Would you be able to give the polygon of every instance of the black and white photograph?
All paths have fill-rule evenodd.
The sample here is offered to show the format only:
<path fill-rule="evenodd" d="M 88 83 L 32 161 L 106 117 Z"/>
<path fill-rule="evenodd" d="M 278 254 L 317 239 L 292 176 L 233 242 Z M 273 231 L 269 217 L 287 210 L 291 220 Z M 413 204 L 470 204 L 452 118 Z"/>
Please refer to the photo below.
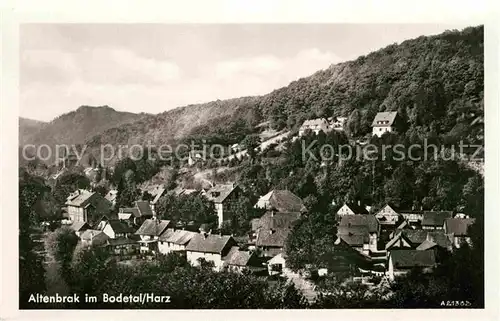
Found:
<path fill-rule="evenodd" d="M 11 226 L 19 243 L 15 251 L 19 310 L 81 310 L 380 309 L 485 309 L 485 248 L 499 245 L 485 243 L 485 228 L 491 215 L 485 208 L 485 24 L 465 23 L 129 23 L 25 22 L 18 27 L 18 115 L 17 167 L 18 187 L 18 226 Z"/>

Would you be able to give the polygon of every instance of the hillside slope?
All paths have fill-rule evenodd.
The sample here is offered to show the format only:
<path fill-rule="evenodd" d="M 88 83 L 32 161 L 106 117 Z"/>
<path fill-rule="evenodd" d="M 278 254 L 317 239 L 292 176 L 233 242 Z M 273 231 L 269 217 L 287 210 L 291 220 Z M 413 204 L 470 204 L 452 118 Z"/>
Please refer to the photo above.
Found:
<path fill-rule="evenodd" d="M 348 129 L 351 135 L 360 136 L 369 133 L 372 119 L 378 111 L 397 110 L 407 122 L 407 130 L 416 137 L 423 138 L 431 135 L 445 138 L 449 136 L 465 138 L 475 142 L 482 141 L 483 125 L 483 55 L 484 49 L 483 26 L 465 28 L 461 31 L 447 31 L 439 35 L 408 40 L 398 45 L 394 44 L 354 60 L 333 65 L 308 77 L 303 78 L 263 96 L 232 99 L 182 107 L 156 115 L 149 116 L 132 123 L 109 129 L 89 140 L 90 145 L 108 144 L 163 143 L 192 136 L 226 135 L 224 141 L 231 142 L 247 133 L 250 125 L 262 120 L 270 120 L 271 126 L 277 129 L 294 129 L 306 119 L 321 116 L 349 116 Z"/>
<path fill-rule="evenodd" d="M 24 118 L 20 117 L 19 120 L 19 143 L 21 146 L 25 144 L 27 139 L 41 130 L 47 123 L 41 121 Z"/>
<path fill-rule="evenodd" d="M 26 130 L 25 121 L 20 119 L 20 141 L 24 143 L 31 143 L 36 145 L 45 144 L 51 145 L 56 144 L 81 144 L 97 133 L 104 131 L 109 128 L 122 125 L 139 119 L 145 116 L 145 114 L 138 114 L 126 112 L 119 112 L 110 107 L 106 106 L 93 107 L 89 106 L 81 106 L 76 110 L 62 115 L 50 122 L 38 127 L 34 125 L 29 128 L 33 130 Z"/>

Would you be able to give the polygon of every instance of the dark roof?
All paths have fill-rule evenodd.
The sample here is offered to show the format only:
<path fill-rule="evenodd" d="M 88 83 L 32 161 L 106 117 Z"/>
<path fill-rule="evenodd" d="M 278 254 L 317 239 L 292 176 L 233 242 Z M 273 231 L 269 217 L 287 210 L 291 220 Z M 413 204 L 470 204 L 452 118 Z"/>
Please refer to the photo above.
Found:
<path fill-rule="evenodd" d="M 232 246 L 228 254 L 223 258 L 224 262 L 224 264 L 228 265 L 243 266 L 247 266 L 249 262 L 252 255 L 249 251 L 242 251 L 236 246 Z"/>
<path fill-rule="evenodd" d="M 347 215 L 343 216 L 340 222 L 339 227 L 352 227 L 367 226 L 369 233 L 374 233 L 374 232 L 378 233 L 379 229 L 379 222 L 374 215 L 359 215 Z"/>
<path fill-rule="evenodd" d="M 255 227 L 254 231 L 261 229 L 265 229 L 267 230 L 272 229 L 287 228 L 291 228 L 294 222 L 300 219 L 301 213 L 299 212 L 278 212 L 268 211 L 259 219 L 252 222 L 252 228 Z"/>
<path fill-rule="evenodd" d="M 446 233 L 451 234 L 455 236 L 468 236 L 469 227 L 473 224 L 474 224 L 475 220 L 474 219 L 460 218 L 447 218 L 445 221 L 445 229 Z"/>
<path fill-rule="evenodd" d="M 87 223 L 82 221 L 77 221 L 79 222 L 75 222 L 69 227 L 72 229 L 77 232 L 86 229 L 90 229 L 90 227 Z"/>
<path fill-rule="evenodd" d="M 351 203 L 347 202 L 343 205 L 347 205 L 354 213 L 355 214 L 369 214 L 369 213 L 366 208 L 362 206 L 357 204 L 358 203 Z"/>
<path fill-rule="evenodd" d="M 135 234 L 139 235 L 160 236 L 168 226 L 171 222 L 168 220 L 146 219 L 143 223 L 135 233 Z"/>
<path fill-rule="evenodd" d="M 207 191 L 206 196 L 208 199 L 216 203 L 220 203 L 224 201 L 237 187 L 237 185 L 231 184 L 227 184 L 225 185 L 217 185 L 211 188 L 211 189 Z"/>
<path fill-rule="evenodd" d="M 346 243 L 351 246 L 361 246 L 364 244 L 368 244 L 369 242 L 369 234 L 365 233 L 366 234 L 339 234 L 338 237 Z"/>
<path fill-rule="evenodd" d="M 395 268 L 402 268 L 425 267 L 431 267 L 435 265 L 436 261 L 434 251 L 405 250 L 401 250 L 392 250 L 389 255 L 392 259 L 393 264 Z"/>
<path fill-rule="evenodd" d="M 397 115 L 397 112 L 393 111 L 394 112 L 378 112 L 374 119 L 372 123 L 372 126 L 391 126 L 394 122 L 395 119 Z M 379 121 L 385 122 L 382 124 L 378 124 Z"/>
<path fill-rule="evenodd" d="M 153 216 L 152 208 L 151 207 L 149 201 L 136 201 L 135 204 L 138 209 L 139 209 L 140 215 L 141 216 Z"/>
<path fill-rule="evenodd" d="M 197 233 L 191 231 L 183 230 L 176 230 L 168 228 L 159 238 L 159 240 L 162 241 L 176 244 L 180 245 L 184 245 L 188 243 Z"/>
<path fill-rule="evenodd" d="M 447 249 L 451 247 L 452 243 L 448 235 L 445 234 L 443 230 L 439 230 L 437 231 L 429 231 L 427 235 L 427 240 L 429 240 L 435 243 L 439 246 L 443 248 L 447 248 Z"/>
<path fill-rule="evenodd" d="M 119 211 L 121 213 L 129 213 L 133 215 L 135 217 L 139 217 L 141 216 L 140 212 L 138 208 L 134 207 L 135 208 L 120 208 Z"/>
<path fill-rule="evenodd" d="M 114 219 L 112 220 L 108 220 L 108 223 L 106 224 L 109 224 L 114 232 L 119 234 L 128 233 L 132 233 L 135 231 L 134 228 L 133 228 L 126 223 L 120 220 Z"/>
<path fill-rule="evenodd" d="M 423 213 L 423 217 L 421 225 L 424 226 L 443 226 L 445 220 L 452 217 L 452 211 L 426 211 Z"/>
<path fill-rule="evenodd" d="M 229 242 L 236 243 L 232 237 L 227 235 L 223 236 L 214 234 L 195 234 L 191 239 L 186 248 L 187 251 L 199 252 L 208 253 L 221 253 Z"/>
<path fill-rule="evenodd" d="M 402 232 L 412 244 L 420 244 L 427 239 L 427 235 L 429 231 L 423 230 L 404 229 L 406 230 L 402 230 Z"/>
<path fill-rule="evenodd" d="M 256 242 L 256 246 L 265 246 L 278 247 L 282 248 L 285 247 L 286 240 L 288 236 L 291 232 L 291 228 L 279 228 L 277 229 L 259 229 L 257 233 Z"/>
<path fill-rule="evenodd" d="M 302 212 L 307 210 L 303 203 L 302 199 L 288 190 L 273 190 L 268 193 L 260 198 L 259 201 L 264 201 L 269 203 L 268 208 L 271 209 L 275 209 L 280 212 Z"/>

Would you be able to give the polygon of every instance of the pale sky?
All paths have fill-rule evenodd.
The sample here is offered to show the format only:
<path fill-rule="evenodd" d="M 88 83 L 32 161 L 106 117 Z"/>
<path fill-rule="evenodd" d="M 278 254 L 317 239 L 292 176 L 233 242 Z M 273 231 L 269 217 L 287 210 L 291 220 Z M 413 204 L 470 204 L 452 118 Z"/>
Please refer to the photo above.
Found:
<path fill-rule="evenodd" d="M 258 25 L 248 24 L 192 25 L 183 24 L 24 24 L 20 30 L 20 117 L 47 121 L 84 105 L 108 105 L 119 111 L 158 113 L 180 106 L 243 96 L 262 95 L 338 62 L 354 59 L 390 44 L 425 35 L 437 34 L 449 29 L 463 29 L 468 25 L 402 24 L 321 24 Z"/>

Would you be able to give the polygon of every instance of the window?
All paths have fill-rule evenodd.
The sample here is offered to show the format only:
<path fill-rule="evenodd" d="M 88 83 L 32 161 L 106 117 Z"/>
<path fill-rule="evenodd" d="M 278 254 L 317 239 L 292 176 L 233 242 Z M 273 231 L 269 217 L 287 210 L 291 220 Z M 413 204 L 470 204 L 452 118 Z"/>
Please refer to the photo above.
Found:
<path fill-rule="evenodd" d="M 379 131 L 382 131 L 382 128 L 379 128 Z"/>

